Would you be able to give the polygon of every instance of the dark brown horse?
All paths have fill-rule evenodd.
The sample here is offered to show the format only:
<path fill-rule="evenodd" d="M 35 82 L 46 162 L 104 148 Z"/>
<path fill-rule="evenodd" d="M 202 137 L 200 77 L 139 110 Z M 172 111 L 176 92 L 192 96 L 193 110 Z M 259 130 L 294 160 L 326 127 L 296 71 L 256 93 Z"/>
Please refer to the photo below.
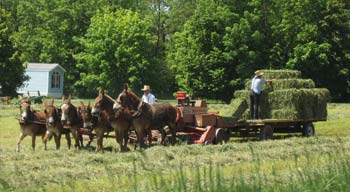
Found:
<path fill-rule="evenodd" d="M 20 144 L 23 139 L 29 134 L 32 138 L 32 144 L 33 152 L 35 149 L 35 142 L 36 136 L 41 136 L 45 146 L 45 150 L 47 149 L 45 136 L 47 130 L 45 124 L 45 113 L 42 111 L 35 111 L 31 109 L 29 97 L 26 98 L 28 99 L 24 99 L 20 96 L 21 103 L 20 108 L 20 110 L 21 116 L 19 120 L 20 128 L 21 133 L 17 142 L 17 147 L 16 151 L 20 152 Z"/>
<path fill-rule="evenodd" d="M 89 137 L 89 141 L 87 145 L 87 146 L 91 146 L 90 145 L 93 140 L 93 133 L 92 135 L 93 127 L 93 120 L 94 122 L 91 112 L 92 108 L 91 108 L 90 103 L 89 101 L 88 105 L 84 105 L 84 104 L 82 101 L 81 104 L 78 108 L 79 113 L 82 125 L 80 126 L 85 129 L 89 131 L 87 133 Z M 83 143 L 81 140 L 81 145 L 83 145 Z"/>
<path fill-rule="evenodd" d="M 103 150 L 103 136 L 104 132 L 110 131 L 110 126 L 114 129 L 116 136 L 116 140 L 120 146 L 120 152 L 127 151 L 128 136 L 128 132 L 131 124 L 130 118 L 122 110 L 114 112 L 113 108 L 114 100 L 109 96 L 104 94 L 104 90 L 102 88 L 95 100 L 95 104 L 92 110 L 93 116 L 98 118 L 98 122 L 96 126 L 94 125 L 97 136 L 98 142 L 98 146 L 95 151 Z"/>
<path fill-rule="evenodd" d="M 114 108 L 116 110 L 120 110 L 122 109 L 129 112 L 133 119 L 132 122 L 132 126 L 134 127 L 137 134 L 139 146 L 142 147 L 144 146 L 144 137 L 151 134 L 151 129 L 159 130 L 162 136 L 161 141 L 162 144 L 165 145 L 166 132 L 164 129 L 165 126 L 168 126 L 170 130 L 172 135 L 172 139 L 171 143 L 174 145 L 176 141 L 176 121 L 177 113 L 176 108 L 171 105 L 167 103 L 157 104 L 151 105 L 142 101 L 138 96 L 131 91 L 128 91 L 128 87 L 126 83 L 123 91 L 119 95 L 116 101 Z"/>
<path fill-rule="evenodd" d="M 61 121 L 64 128 L 69 128 L 74 138 L 75 142 L 75 148 L 81 149 L 81 146 L 79 141 L 82 141 L 82 137 L 79 133 L 81 123 L 78 112 L 77 107 L 74 106 L 71 102 L 71 96 L 68 97 L 70 98 L 65 98 L 63 95 L 62 99 L 62 103 L 61 110 L 62 110 Z"/>
<path fill-rule="evenodd" d="M 53 135 L 55 141 L 57 151 L 60 147 L 61 143 L 61 135 L 64 134 L 67 141 L 68 148 L 70 149 L 71 145 L 70 130 L 68 129 L 63 128 L 63 126 L 60 119 L 61 113 L 61 109 L 57 109 L 54 105 L 54 100 L 53 97 L 50 101 L 44 100 L 43 101 L 45 109 L 44 111 L 46 116 L 46 127 L 48 131 L 48 133 L 45 139 L 48 140 L 46 139 L 50 137 Z"/>

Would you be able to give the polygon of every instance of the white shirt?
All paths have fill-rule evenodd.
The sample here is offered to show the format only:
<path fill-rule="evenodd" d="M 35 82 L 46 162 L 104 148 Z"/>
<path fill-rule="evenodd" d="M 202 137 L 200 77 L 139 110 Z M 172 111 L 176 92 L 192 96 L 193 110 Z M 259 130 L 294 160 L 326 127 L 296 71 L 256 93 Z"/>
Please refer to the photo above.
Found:
<path fill-rule="evenodd" d="M 263 84 L 266 82 L 264 78 L 260 77 L 255 77 L 252 79 L 251 90 L 253 90 L 254 93 L 259 94 L 261 93 Z"/>
<path fill-rule="evenodd" d="M 144 94 L 142 97 L 142 101 L 149 104 L 154 104 L 155 102 L 155 96 L 151 93 L 146 94 L 148 95 Z"/>

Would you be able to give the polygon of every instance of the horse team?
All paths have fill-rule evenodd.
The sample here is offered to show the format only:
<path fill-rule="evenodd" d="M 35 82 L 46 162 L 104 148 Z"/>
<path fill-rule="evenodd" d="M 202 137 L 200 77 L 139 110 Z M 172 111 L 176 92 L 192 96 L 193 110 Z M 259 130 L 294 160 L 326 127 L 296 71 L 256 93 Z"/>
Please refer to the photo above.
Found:
<path fill-rule="evenodd" d="M 165 127 L 169 128 L 171 135 L 171 144 L 175 144 L 176 140 L 176 125 L 179 118 L 179 113 L 176 108 L 169 104 L 165 103 L 150 105 L 142 101 L 136 94 L 129 90 L 126 83 L 123 90 L 115 100 L 104 93 L 103 89 L 100 90 L 93 106 L 82 103 L 77 107 L 72 104 L 70 95 L 68 98 L 62 97 L 62 104 L 60 108 L 54 107 L 54 99 L 42 101 L 45 108 L 42 112 L 31 109 L 29 98 L 25 99 L 20 97 L 21 103 L 20 108 L 21 116 L 19 120 L 20 128 L 21 132 L 17 144 L 17 151 L 20 151 L 20 142 L 29 134 L 32 138 L 32 147 L 35 151 L 35 140 L 36 136 L 41 136 L 46 150 L 47 141 L 53 137 L 56 145 L 56 149 L 60 148 L 61 137 L 63 133 L 67 141 L 68 148 L 71 149 L 71 141 L 70 134 L 73 136 L 75 148 L 79 149 L 83 146 L 83 130 L 89 130 L 84 133 L 89 136 L 88 146 L 93 140 L 93 136 L 92 132 L 94 131 L 96 135 L 96 152 L 104 151 L 103 142 L 104 135 L 114 130 L 116 139 L 120 147 L 120 151 L 124 152 L 128 150 L 129 132 L 134 130 L 136 134 L 136 142 L 135 147 L 146 148 L 145 139 L 146 137 L 150 146 L 152 139 L 151 130 L 158 130 L 161 134 L 161 144 L 166 145 L 167 133 Z"/>

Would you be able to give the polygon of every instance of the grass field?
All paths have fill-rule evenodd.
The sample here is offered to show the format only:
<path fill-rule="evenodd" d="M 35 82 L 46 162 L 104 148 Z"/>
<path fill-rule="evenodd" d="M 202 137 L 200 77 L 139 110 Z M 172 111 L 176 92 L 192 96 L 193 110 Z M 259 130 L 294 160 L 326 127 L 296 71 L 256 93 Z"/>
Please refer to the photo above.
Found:
<path fill-rule="evenodd" d="M 48 151 L 44 151 L 43 145 L 38 136 L 36 151 L 31 151 L 31 139 L 27 136 L 22 144 L 22 149 L 20 153 L 15 152 L 16 144 L 19 133 L 19 126 L 14 117 L 19 114 L 19 110 L 13 106 L 0 105 L 0 191 L 161 191 L 350 191 L 350 104 L 336 104 L 330 103 L 328 107 L 328 121 L 315 123 L 316 131 L 316 136 L 311 138 L 295 137 L 290 137 L 283 139 L 264 141 L 237 141 L 222 145 L 188 145 L 182 144 L 172 147 L 155 146 L 141 151 L 133 151 L 125 153 L 114 152 L 118 144 L 112 139 L 105 139 L 105 147 L 113 149 L 102 154 L 87 150 L 68 150 L 63 139 L 61 150 L 57 151 L 52 140 L 48 145 Z M 210 108 L 215 111 L 223 106 L 222 104 L 210 104 Z M 41 105 L 35 105 L 35 109 L 41 109 Z M 74 100 L 75 105 L 80 100 Z"/>

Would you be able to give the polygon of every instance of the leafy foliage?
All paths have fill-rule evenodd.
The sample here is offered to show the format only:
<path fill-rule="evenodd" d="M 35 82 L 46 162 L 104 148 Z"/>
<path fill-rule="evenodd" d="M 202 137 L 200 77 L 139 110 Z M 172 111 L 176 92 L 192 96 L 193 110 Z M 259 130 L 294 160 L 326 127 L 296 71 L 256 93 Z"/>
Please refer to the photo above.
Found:
<path fill-rule="evenodd" d="M 14 29 L 13 30 L 12 21 L 10 15 L 6 10 L 0 8 L 0 85 L 0 89 L 1 93 L 0 94 L 13 96 L 16 93 L 14 88 L 19 87 L 27 77 L 24 74 L 24 68 L 21 63 L 18 59 L 16 50 L 13 46 L 13 42 L 9 38 Z"/>
<path fill-rule="evenodd" d="M 151 54 L 152 47 L 151 36 L 148 30 L 150 24 L 141 18 L 139 14 L 128 10 L 119 10 L 112 13 L 101 13 L 93 17 L 89 28 L 85 37 L 80 40 L 84 50 L 76 56 L 78 62 L 77 66 L 81 71 L 80 75 L 81 79 L 76 82 L 76 86 L 80 86 L 84 87 L 92 93 L 97 91 L 98 87 L 103 87 L 115 94 L 121 90 L 125 82 L 128 82 L 132 88 L 140 88 L 144 82 L 152 82 L 152 72 L 157 66 L 153 65 Z"/>
<path fill-rule="evenodd" d="M 350 1 L 338 0 L 293 1 L 263 0 L 233 1 L 221 0 L 73 0 L 68 1 L 64 0 L 49 1 L 45 0 L 2 0 L 0 4 L 1 14 L 1 69 L 1 73 L 12 75 L 1 76 L 1 84 L 11 82 L 11 86 L 7 86 L 6 93 L 13 95 L 24 79 L 22 64 L 28 62 L 59 63 L 67 70 L 65 81 L 65 92 L 86 96 L 94 95 L 96 87 L 103 86 L 115 93 L 120 89 L 121 83 L 128 82 L 137 90 L 144 84 L 151 84 L 156 95 L 168 95 L 181 88 L 196 97 L 230 100 L 233 91 L 243 87 L 245 79 L 250 78 L 256 69 L 287 69 L 300 70 L 305 78 L 312 78 L 318 87 L 327 87 L 334 98 L 350 98 Z M 12 68 L 10 73 L 5 70 Z"/>

